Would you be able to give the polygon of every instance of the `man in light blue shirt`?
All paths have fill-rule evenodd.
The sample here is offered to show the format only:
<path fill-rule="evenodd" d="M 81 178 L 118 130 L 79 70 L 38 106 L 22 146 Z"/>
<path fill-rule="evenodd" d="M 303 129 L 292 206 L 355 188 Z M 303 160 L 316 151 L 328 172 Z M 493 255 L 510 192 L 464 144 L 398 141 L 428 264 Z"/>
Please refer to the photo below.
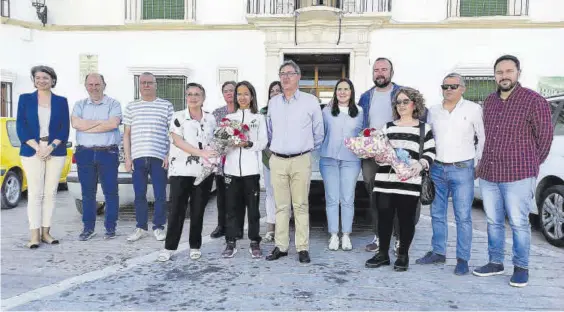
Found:
<path fill-rule="evenodd" d="M 283 93 L 272 98 L 269 103 L 268 108 L 267 121 L 272 155 L 269 162 L 276 206 L 275 247 L 265 260 L 275 260 L 288 255 L 289 243 L 289 229 L 290 209 L 291 205 L 294 209 L 295 229 L 295 241 L 300 263 L 309 263 L 309 208 L 308 199 L 311 174 L 311 151 L 320 147 L 324 137 L 324 130 L 322 114 L 318 99 L 313 95 L 299 91 L 299 82 L 301 75 L 299 66 L 294 61 L 286 61 L 280 67 L 279 74 L 282 85 Z"/>
<path fill-rule="evenodd" d="M 115 238 L 115 233 L 119 207 L 118 186 L 117 180 L 119 161 L 119 146 L 121 139 L 119 128 L 122 116 L 121 104 L 114 99 L 104 94 L 106 84 L 103 75 L 92 73 L 85 78 L 85 84 L 89 97 L 75 103 L 71 119 L 72 125 L 76 130 L 76 148 L 75 155 L 82 194 L 83 218 L 84 230 L 79 236 L 79 240 L 86 241 L 95 235 L 97 181 L 100 180 L 105 199 L 105 239 Z"/>

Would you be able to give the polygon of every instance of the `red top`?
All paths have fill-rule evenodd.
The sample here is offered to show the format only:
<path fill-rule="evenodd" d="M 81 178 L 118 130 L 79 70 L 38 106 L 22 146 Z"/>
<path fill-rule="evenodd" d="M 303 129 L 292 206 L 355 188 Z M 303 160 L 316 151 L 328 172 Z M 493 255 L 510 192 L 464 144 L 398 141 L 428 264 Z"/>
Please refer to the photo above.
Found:
<path fill-rule="evenodd" d="M 501 99 L 497 91 L 488 96 L 483 105 L 483 114 L 486 139 L 482 158 L 477 169 L 477 177 L 492 182 L 511 182 L 537 176 L 539 172 L 539 166 L 547 158 L 553 138 L 553 128 L 551 117 L 550 104 L 539 94 L 532 90 L 523 87 L 518 83 L 506 101 Z"/>

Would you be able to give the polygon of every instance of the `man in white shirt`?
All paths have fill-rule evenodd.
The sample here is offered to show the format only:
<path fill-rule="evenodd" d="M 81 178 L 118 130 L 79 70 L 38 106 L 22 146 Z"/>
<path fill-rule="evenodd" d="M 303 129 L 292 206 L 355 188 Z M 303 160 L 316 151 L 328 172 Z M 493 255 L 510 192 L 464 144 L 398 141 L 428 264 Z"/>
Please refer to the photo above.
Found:
<path fill-rule="evenodd" d="M 431 168 L 431 177 L 435 184 L 436 194 L 431 209 L 433 234 L 432 239 L 432 250 L 415 262 L 419 264 L 446 263 L 446 247 L 448 232 L 447 215 L 448 199 L 452 195 L 454 212 L 457 228 L 457 263 L 454 273 L 458 275 L 463 275 L 469 273 L 468 263 L 470 256 L 472 237 L 472 227 L 471 212 L 474 195 L 474 172 L 482 154 L 485 138 L 481 106 L 462 97 L 466 89 L 463 78 L 458 73 L 451 73 L 445 77 L 441 86 L 444 99 L 442 105 L 436 105 L 430 108 L 429 121 L 433 129 L 436 147 L 436 158 Z"/>

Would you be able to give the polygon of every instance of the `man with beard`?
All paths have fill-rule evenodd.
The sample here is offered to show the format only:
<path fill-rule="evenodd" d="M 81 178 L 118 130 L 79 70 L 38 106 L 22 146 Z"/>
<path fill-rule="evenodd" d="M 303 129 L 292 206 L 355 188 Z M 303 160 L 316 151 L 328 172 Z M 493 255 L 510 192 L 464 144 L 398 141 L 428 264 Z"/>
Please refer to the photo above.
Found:
<path fill-rule="evenodd" d="M 473 274 L 481 277 L 504 274 L 505 215 L 507 215 L 513 236 L 513 259 L 514 271 L 509 284 L 515 287 L 525 287 L 528 282 L 528 265 L 531 235 L 529 220 L 529 214 L 534 208 L 534 198 L 537 178 L 540 164 L 547 158 L 553 138 L 553 130 L 549 103 L 539 94 L 518 84 L 520 73 L 520 61 L 513 55 L 504 55 L 497 59 L 494 66 L 495 78 L 498 90 L 488 96 L 483 105 L 484 126 L 486 138 L 483 155 L 477 169 L 477 173 L 487 219 L 489 263 L 474 270 Z"/>
<path fill-rule="evenodd" d="M 397 85 L 391 81 L 394 73 L 392 63 L 388 58 L 381 57 L 376 59 L 373 68 L 373 79 L 375 86 L 361 95 L 359 106 L 362 107 L 364 116 L 363 121 L 363 128 L 370 128 L 381 129 L 388 122 L 393 121 L 392 108 L 392 101 L 397 91 L 401 86 Z M 377 252 L 379 248 L 377 220 L 378 220 L 378 213 L 373 204 L 372 195 L 375 175 L 379 165 L 372 159 L 362 159 L 362 167 L 363 179 L 368 193 L 370 197 L 370 209 L 372 212 L 372 218 L 373 228 L 375 235 L 373 241 L 366 246 L 366 251 L 373 252 Z"/>

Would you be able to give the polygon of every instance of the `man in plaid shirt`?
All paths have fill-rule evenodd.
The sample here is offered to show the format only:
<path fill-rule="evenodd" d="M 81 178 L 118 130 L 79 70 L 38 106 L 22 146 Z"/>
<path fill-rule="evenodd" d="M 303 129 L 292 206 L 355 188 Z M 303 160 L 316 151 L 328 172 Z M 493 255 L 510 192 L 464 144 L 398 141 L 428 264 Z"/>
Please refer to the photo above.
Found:
<path fill-rule="evenodd" d="M 483 105 L 484 124 L 486 139 L 482 158 L 478 166 L 477 171 L 484 207 L 487 217 L 489 263 L 472 271 L 476 276 L 488 276 L 504 274 L 505 215 L 507 215 L 513 234 L 513 255 L 514 272 L 510 280 L 510 286 L 525 287 L 528 281 L 528 262 L 531 236 L 529 220 L 529 214 L 535 207 L 534 197 L 539 167 L 547 158 L 553 138 L 553 129 L 549 103 L 539 94 L 518 84 L 520 73 L 520 62 L 515 56 L 505 55 L 497 59 L 494 66 L 496 83 L 498 90 L 488 96 Z"/>

